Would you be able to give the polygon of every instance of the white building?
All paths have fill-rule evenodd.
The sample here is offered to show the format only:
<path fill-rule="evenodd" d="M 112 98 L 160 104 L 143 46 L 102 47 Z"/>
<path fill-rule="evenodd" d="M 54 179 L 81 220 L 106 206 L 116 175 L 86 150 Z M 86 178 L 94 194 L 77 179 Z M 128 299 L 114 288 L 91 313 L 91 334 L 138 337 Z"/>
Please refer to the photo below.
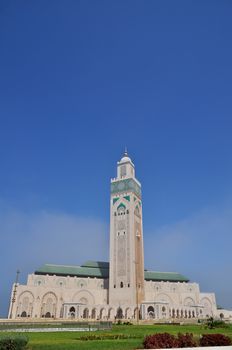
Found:
<path fill-rule="evenodd" d="M 110 263 L 89 261 L 80 266 L 67 266 L 46 264 L 28 276 L 27 284 L 23 285 L 17 283 L 13 286 L 9 314 L 9 318 L 19 318 L 23 317 L 36 318 L 62 318 L 114 320 L 115 318 L 122 319 L 133 319 L 139 317 L 143 319 L 179 319 L 202 318 L 218 315 L 214 293 L 201 293 L 197 283 L 190 283 L 188 279 L 179 273 L 171 272 L 157 272 L 144 270 L 143 229 L 142 214 L 141 186 L 135 175 L 135 168 L 126 151 L 124 156 L 117 164 L 117 177 L 111 180 L 110 245 Z"/>

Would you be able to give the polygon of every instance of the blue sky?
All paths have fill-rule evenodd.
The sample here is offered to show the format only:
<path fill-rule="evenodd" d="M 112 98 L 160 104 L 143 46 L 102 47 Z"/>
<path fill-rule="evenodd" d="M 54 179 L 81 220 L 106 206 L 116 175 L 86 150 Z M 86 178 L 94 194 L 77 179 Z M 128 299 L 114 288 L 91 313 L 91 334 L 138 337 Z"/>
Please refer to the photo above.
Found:
<path fill-rule="evenodd" d="M 143 194 L 145 255 L 145 267 L 156 270 L 176 270 L 201 283 L 203 291 L 216 291 L 218 304 L 232 308 L 232 257 L 231 253 L 232 211 L 232 133 L 232 45 L 232 5 L 230 1 L 70 1 L 20 1 L 2 0 L 0 6 L 0 212 L 1 262 L 0 315 L 6 315 L 11 285 L 18 267 L 21 271 L 20 282 L 25 282 L 27 274 L 44 263 L 79 264 L 88 259 L 108 260 L 109 198 L 109 182 L 116 172 L 116 165 L 126 145 L 136 167 L 137 177 L 142 182 Z"/>

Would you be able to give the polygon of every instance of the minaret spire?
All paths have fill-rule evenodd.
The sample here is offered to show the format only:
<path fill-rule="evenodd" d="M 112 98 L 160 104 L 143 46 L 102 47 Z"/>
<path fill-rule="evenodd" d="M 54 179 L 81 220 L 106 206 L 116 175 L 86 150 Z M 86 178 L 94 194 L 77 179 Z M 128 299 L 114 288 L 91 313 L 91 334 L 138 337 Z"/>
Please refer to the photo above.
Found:
<path fill-rule="evenodd" d="M 125 147 L 124 156 L 128 156 L 128 153 L 126 145 Z"/>

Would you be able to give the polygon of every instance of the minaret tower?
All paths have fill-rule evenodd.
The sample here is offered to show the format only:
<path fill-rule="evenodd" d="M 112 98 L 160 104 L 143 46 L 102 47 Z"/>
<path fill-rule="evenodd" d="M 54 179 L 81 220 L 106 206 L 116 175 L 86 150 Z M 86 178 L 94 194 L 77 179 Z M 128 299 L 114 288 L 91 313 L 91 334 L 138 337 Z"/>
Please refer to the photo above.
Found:
<path fill-rule="evenodd" d="M 142 211 L 141 192 L 141 185 L 135 177 L 135 168 L 126 150 L 121 160 L 117 164 L 117 177 L 111 180 L 110 227 L 110 269 L 109 292 L 109 304 L 119 307 L 125 305 L 138 306 L 144 299 L 144 264 L 143 241 Z"/>

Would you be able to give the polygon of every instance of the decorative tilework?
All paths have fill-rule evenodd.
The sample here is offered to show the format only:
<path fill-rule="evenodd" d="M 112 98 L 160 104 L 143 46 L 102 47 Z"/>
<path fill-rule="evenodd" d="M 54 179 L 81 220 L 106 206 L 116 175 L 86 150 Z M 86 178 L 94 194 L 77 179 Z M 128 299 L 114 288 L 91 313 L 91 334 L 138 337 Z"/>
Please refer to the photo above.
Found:
<path fill-rule="evenodd" d="M 134 179 L 130 178 L 130 179 L 121 180 L 111 183 L 111 194 L 127 192 L 127 191 L 131 191 L 135 193 L 140 199 L 141 197 L 141 188 Z"/>
<path fill-rule="evenodd" d="M 117 201 L 118 199 L 119 201 L 119 197 L 115 197 L 117 198 L 113 198 L 113 206 Z"/>
<path fill-rule="evenodd" d="M 120 207 L 126 208 L 126 207 L 123 203 L 119 203 L 121 204 L 117 207 L 117 209 L 122 208 Z"/>

